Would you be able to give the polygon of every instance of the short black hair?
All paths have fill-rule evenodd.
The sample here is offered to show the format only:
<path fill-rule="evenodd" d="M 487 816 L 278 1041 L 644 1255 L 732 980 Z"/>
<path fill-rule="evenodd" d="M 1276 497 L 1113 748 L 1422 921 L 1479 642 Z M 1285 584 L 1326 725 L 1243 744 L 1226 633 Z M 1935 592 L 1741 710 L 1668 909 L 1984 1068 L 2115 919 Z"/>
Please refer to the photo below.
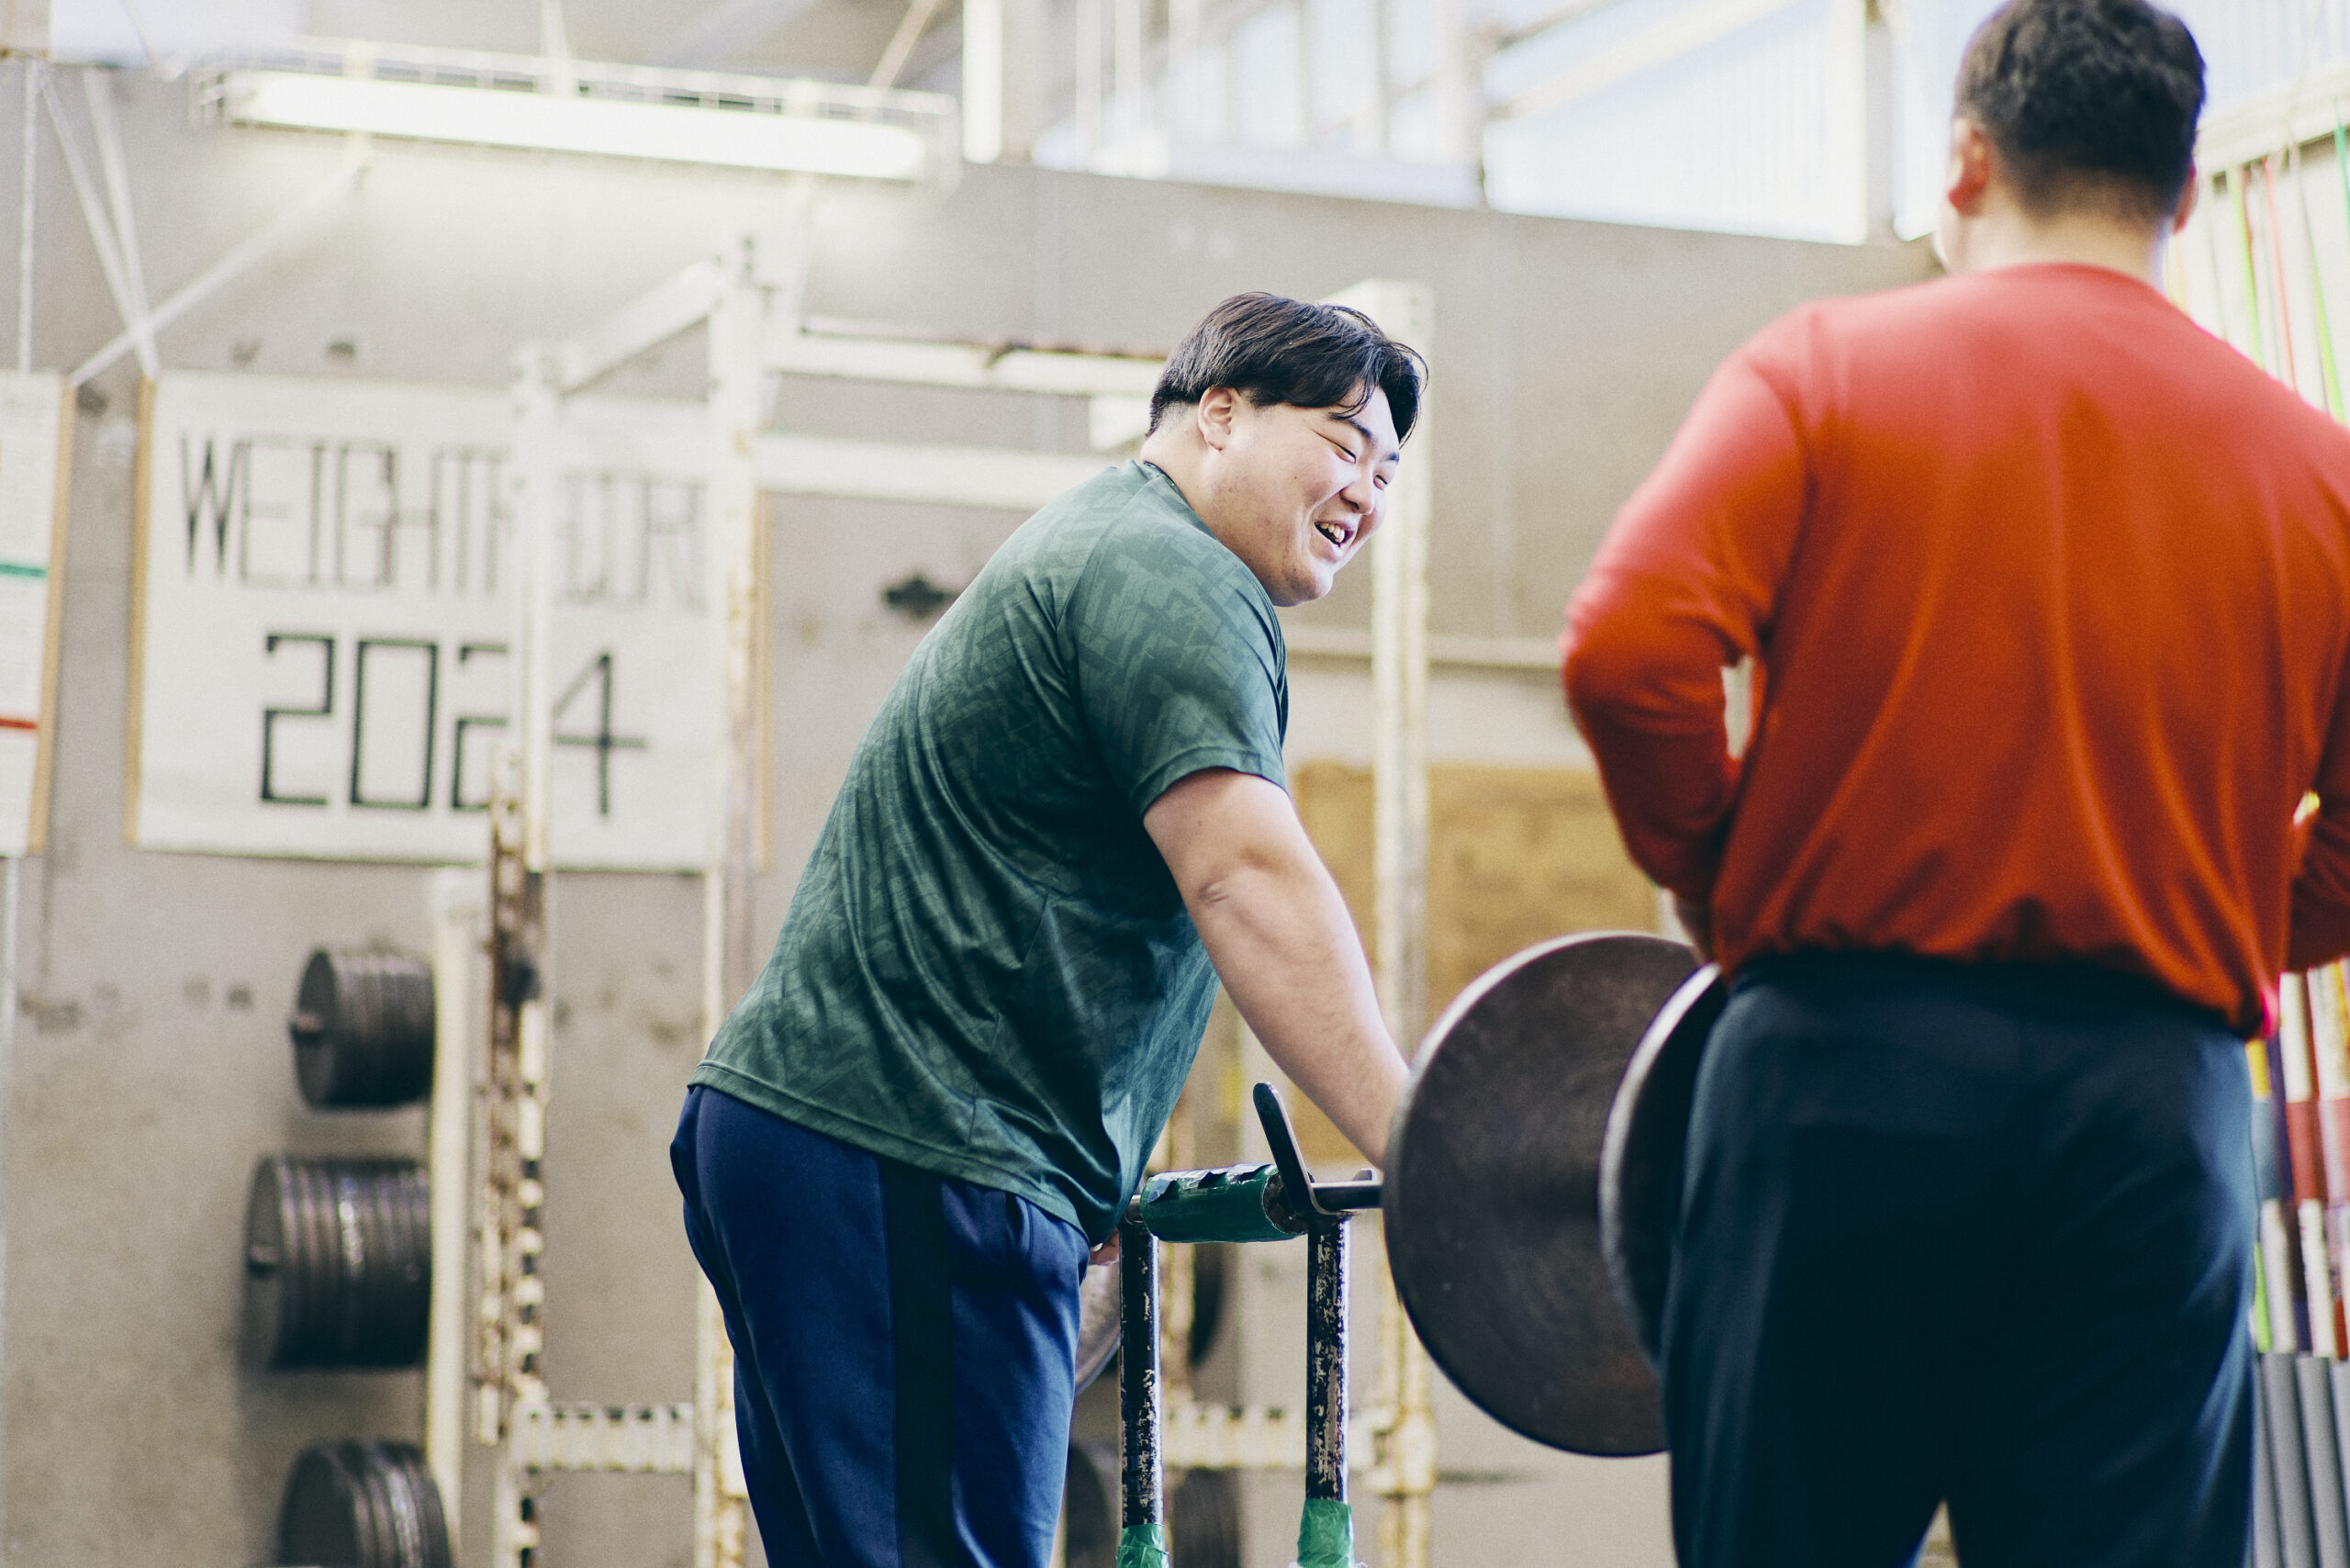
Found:
<path fill-rule="evenodd" d="M 2009 165 L 2019 196 L 2035 217 L 2076 205 L 2098 207 L 2126 219 L 2156 222 L 2176 212 L 2192 172 L 2197 122 L 2205 100 L 2204 62 L 2191 33 L 2178 17 L 2142 0 L 2010 0 L 1980 26 L 1966 47 L 1958 78 L 1955 111 L 1980 128 Z"/>
<path fill-rule="evenodd" d="M 1170 356 L 1149 400 L 1149 430 L 1156 431 L 1168 407 L 1198 403 L 1214 387 L 1230 387 L 1259 407 L 1343 408 L 1350 414 L 1366 405 L 1374 390 L 1385 391 L 1399 442 L 1407 437 L 1416 420 L 1426 377 L 1425 362 L 1417 352 L 1390 338 L 1365 314 L 1347 307 L 1308 303 L 1260 291 L 1234 296 L 1216 306 L 1181 342 Z"/>

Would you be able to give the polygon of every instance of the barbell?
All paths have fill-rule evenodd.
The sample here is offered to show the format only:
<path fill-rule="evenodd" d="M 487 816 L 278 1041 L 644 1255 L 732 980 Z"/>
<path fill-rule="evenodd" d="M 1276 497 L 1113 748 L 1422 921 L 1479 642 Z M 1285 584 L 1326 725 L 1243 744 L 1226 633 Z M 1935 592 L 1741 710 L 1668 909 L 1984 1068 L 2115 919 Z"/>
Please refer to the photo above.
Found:
<path fill-rule="evenodd" d="M 1285 1114 L 1269 1085 L 1255 1092 L 1271 1162 L 1152 1176 L 1124 1217 L 1116 1289 L 1091 1279 L 1081 1363 L 1107 1361 L 1110 1320 L 1122 1341 L 1123 1516 L 1128 1532 L 1158 1529 L 1156 1255 L 1158 1241 L 1249 1242 L 1309 1238 L 1306 1518 L 1299 1562 L 1346 1561 L 1344 1544 L 1315 1541 L 1317 1501 L 1326 1520 L 1344 1518 L 1346 1225 L 1352 1214 L 1380 1209 L 1397 1295 L 1435 1361 L 1471 1401 L 1511 1429 L 1550 1446 L 1591 1455 L 1638 1456 L 1665 1446 L 1654 1370 L 1685 1136 L 1700 1054 L 1727 996 L 1718 972 L 1682 944 L 1639 934 L 1603 933 L 1557 938 L 1521 952 L 1481 976 L 1445 1011 L 1419 1054 L 1391 1136 L 1385 1178 L 1317 1182 L 1305 1170 Z"/>

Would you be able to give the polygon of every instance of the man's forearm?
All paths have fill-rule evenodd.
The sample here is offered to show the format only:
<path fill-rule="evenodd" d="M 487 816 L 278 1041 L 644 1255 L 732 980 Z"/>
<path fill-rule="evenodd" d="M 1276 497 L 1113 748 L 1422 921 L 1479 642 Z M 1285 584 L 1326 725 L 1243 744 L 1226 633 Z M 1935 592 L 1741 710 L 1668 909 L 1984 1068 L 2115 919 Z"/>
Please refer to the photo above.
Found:
<path fill-rule="evenodd" d="M 2292 886 L 2288 969 L 2301 969 L 2330 962 L 2350 951 L 2350 813 L 2339 805 L 2328 805 L 2310 824 L 2310 836 Z"/>
<path fill-rule="evenodd" d="M 1562 683 L 1579 731 L 1594 755 L 1627 848 L 1638 866 L 1662 886 L 1684 897 L 1703 901 L 1715 879 L 1724 829 L 1737 790 L 1738 767 L 1729 751 L 1720 642 L 1705 633 L 1662 622 L 1636 596 L 1588 583 L 1574 603 L 1575 621 L 1562 643 Z"/>
<path fill-rule="evenodd" d="M 1251 862 L 1234 868 L 1191 900 L 1194 922 L 1225 987 L 1270 1057 L 1374 1166 L 1384 1166 L 1388 1130 L 1406 1077 L 1406 1065 L 1385 1027 L 1359 939 L 1343 902 L 1320 865 Z"/>

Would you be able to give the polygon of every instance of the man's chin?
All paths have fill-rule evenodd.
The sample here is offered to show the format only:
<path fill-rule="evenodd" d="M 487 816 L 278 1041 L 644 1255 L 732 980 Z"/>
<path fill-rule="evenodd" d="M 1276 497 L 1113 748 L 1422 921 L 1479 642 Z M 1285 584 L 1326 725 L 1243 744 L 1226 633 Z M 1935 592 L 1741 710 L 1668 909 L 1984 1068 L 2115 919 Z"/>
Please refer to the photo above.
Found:
<path fill-rule="evenodd" d="M 1283 590 L 1270 593 L 1278 607 L 1292 608 L 1315 601 L 1328 595 L 1335 586 L 1336 570 L 1306 573 L 1284 587 Z"/>

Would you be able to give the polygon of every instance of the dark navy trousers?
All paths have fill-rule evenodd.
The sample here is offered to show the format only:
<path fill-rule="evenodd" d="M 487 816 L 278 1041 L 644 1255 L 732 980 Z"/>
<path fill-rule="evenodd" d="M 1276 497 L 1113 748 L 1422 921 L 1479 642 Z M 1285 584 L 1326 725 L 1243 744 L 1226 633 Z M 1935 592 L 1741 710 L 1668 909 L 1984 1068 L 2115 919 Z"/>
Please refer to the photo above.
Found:
<path fill-rule="evenodd" d="M 1807 955 L 1756 961 L 1740 974 L 1698 1077 L 1664 1326 L 1662 1371 L 1676 1541 L 1683 1568 L 1897 1568 L 1913 1561 L 1937 1503 L 1948 1500 L 1958 1552 L 1969 1568 L 2243 1568 L 2251 1495 L 2251 1350 L 2247 1329 L 2255 1214 L 2245 1052 L 2221 1022 L 2140 980 L 2081 968 L 1949 964 L 1886 956 Z"/>
<path fill-rule="evenodd" d="M 1012 1194 L 940 1177 L 851 1147 L 699 1085 L 689 1091 L 671 1151 L 690 1243 L 722 1305 L 735 1355 L 738 1426 L 748 1491 L 768 1561 L 776 1568 L 1046 1568 L 1063 1487 L 1071 1412 L 1080 1281 L 1089 1249 L 1077 1227 Z"/>

